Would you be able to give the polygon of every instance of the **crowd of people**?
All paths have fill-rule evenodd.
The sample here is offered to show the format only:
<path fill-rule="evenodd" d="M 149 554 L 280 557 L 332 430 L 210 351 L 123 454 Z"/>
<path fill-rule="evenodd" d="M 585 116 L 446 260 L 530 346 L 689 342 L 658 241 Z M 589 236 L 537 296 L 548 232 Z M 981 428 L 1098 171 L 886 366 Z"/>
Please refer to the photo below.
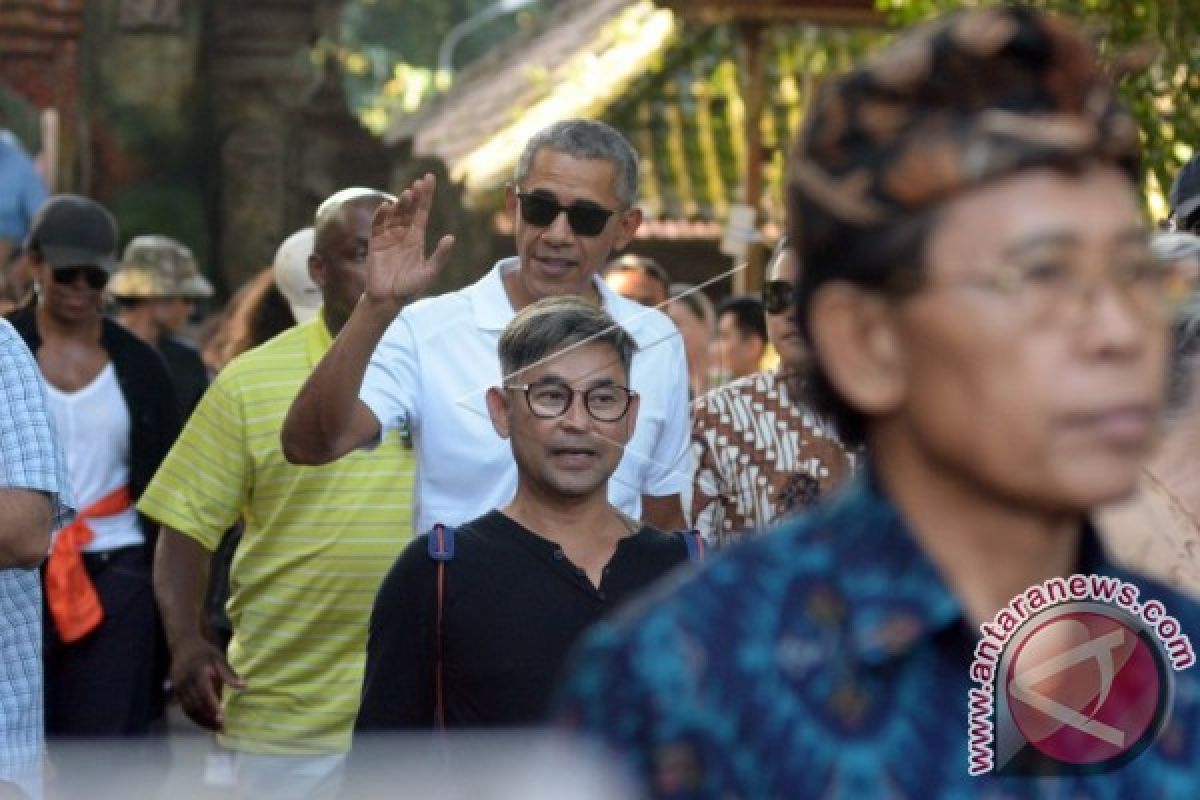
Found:
<path fill-rule="evenodd" d="M 1030 744 L 1017 760 L 1026 777 L 968 775 L 967 698 L 979 627 L 1028 587 L 1059 575 L 1118 575 L 1170 610 L 1185 634 L 1200 631 L 1200 476 L 1191 437 L 1200 427 L 1200 155 L 1176 177 L 1167 232 L 1153 233 L 1141 212 L 1139 133 L 1088 39 L 1062 20 L 1026 9 L 959 11 L 913 32 L 818 92 L 789 159 L 787 230 L 768 259 L 762 287 L 718 301 L 637 250 L 639 157 L 624 134 L 585 118 L 551 123 L 525 142 L 505 198 L 516 251 L 455 292 L 428 295 L 455 242 L 427 229 L 437 181 L 425 174 L 397 194 L 358 186 L 335 191 L 220 313 L 198 318 L 215 293 L 188 247 L 164 235 L 134 236 L 122 250 L 115 217 L 91 198 L 29 190 L 36 175 L 0 161 L 0 174 L 21 174 L 19 200 L 0 204 L 9 308 L 0 337 L 0 786 L 31 798 L 87 796 L 62 763 L 46 781 L 43 742 L 122 737 L 159 760 L 168 702 L 215 736 L 231 797 L 332 798 L 350 791 L 357 744 L 379 733 L 546 727 L 603 745 L 655 797 L 1195 796 L 1200 790 L 1200 679 L 1181 671 L 1158 738 L 1113 771 L 1067 770 Z"/>

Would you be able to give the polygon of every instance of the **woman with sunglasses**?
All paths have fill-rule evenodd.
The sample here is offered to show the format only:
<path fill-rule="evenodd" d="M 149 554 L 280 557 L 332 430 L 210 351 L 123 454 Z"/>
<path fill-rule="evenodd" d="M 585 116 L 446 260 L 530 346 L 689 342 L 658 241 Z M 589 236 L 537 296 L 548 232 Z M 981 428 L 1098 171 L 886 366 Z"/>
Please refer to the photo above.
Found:
<path fill-rule="evenodd" d="M 155 529 L 133 507 L 179 431 L 178 417 L 167 369 L 155 350 L 102 314 L 105 285 L 116 264 L 117 228 L 111 213 L 88 198 L 72 195 L 51 197 L 35 218 L 27 244 L 36 289 L 34 302 L 9 317 L 35 356 L 47 386 L 52 411 L 65 455 L 77 519 L 58 534 L 46 567 L 46 599 L 50 611 L 45 628 L 46 731 L 51 736 L 127 736 L 147 733 L 163 710 L 163 665 L 159 622 L 149 579 Z"/>
<path fill-rule="evenodd" d="M 750 374 L 701 396 L 693 406 L 692 446 L 694 457 L 691 517 L 693 526 L 717 545 L 725 546 L 748 532 L 760 530 L 814 502 L 837 487 L 852 471 L 853 461 L 829 424 L 800 403 L 807 352 L 797 324 L 793 288 L 798 277 L 797 259 L 784 238 L 769 259 L 763 295 L 768 339 L 779 355 L 779 368 Z M 774 424 L 762 424 L 764 418 L 774 419 Z"/>

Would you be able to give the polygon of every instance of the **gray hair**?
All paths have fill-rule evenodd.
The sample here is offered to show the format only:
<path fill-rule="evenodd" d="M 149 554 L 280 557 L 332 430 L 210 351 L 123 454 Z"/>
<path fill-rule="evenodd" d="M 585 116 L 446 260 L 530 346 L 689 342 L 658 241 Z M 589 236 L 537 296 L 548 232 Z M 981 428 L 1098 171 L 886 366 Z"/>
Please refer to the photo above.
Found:
<path fill-rule="evenodd" d="M 1164 232 L 1155 234 L 1151 240 L 1151 248 L 1156 258 L 1161 262 L 1168 263 L 1193 258 L 1200 258 L 1200 236 L 1185 232 Z"/>
<path fill-rule="evenodd" d="M 501 335 L 498 346 L 498 354 L 505 379 L 553 355 L 573 347 L 588 344 L 607 344 L 613 349 L 624 370 L 627 381 L 631 371 L 632 358 L 637 346 L 633 338 L 601 308 L 575 295 L 547 297 L 526 307 L 512 319 Z"/>
<path fill-rule="evenodd" d="M 572 119 L 554 123 L 536 133 L 526 144 L 515 169 L 515 181 L 519 186 L 529 174 L 537 153 L 544 148 L 582 160 L 604 160 L 615 166 L 614 191 L 623 206 L 632 207 L 637 197 L 639 174 L 638 154 L 623 134 L 608 124 L 596 120 Z"/>
<path fill-rule="evenodd" d="M 1200 354 L 1200 293 L 1194 293 L 1180 311 L 1176 314 L 1172 327 L 1172 339 L 1167 400 L 1167 418 L 1175 418 L 1188 404 L 1191 398 L 1197 366 L 1195 357 Z"/>

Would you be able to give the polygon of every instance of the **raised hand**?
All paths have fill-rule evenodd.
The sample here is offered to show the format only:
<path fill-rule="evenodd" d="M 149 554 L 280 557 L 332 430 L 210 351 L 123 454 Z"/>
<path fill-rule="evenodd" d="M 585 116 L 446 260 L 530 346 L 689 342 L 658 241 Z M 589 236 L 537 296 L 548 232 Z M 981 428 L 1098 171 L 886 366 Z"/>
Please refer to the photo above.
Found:
<path fill-rule="evenodd" d="M 374 215 L 367 259 L 367 281 L 365 295 L 369 301 L 400 308 L 418 298 L 426 291 L 445 264 L 454 240 L 450 235 L 443 236 L 432 254 L 426 257 L 426 228 L 436 184 L 435 176 L 427 173 L 400 194 L 395 203 L 383 203 Z"/>

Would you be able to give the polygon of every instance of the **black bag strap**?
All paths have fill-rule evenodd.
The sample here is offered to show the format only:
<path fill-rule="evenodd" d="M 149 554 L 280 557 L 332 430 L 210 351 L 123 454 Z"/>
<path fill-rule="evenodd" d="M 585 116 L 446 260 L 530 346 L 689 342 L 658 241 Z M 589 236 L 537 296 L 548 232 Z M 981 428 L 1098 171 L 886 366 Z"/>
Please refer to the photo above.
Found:
<path fill-rule="evenodd" d="M 444 676 L 444 610 L 445 588 L 445 564 L 455 556 L 455 529 L 438 523 L 428 535 L 428 551 L 436 566 L 436 596 L 435 645 L 435 727 L 440 730 L 445 730 Z"/>

